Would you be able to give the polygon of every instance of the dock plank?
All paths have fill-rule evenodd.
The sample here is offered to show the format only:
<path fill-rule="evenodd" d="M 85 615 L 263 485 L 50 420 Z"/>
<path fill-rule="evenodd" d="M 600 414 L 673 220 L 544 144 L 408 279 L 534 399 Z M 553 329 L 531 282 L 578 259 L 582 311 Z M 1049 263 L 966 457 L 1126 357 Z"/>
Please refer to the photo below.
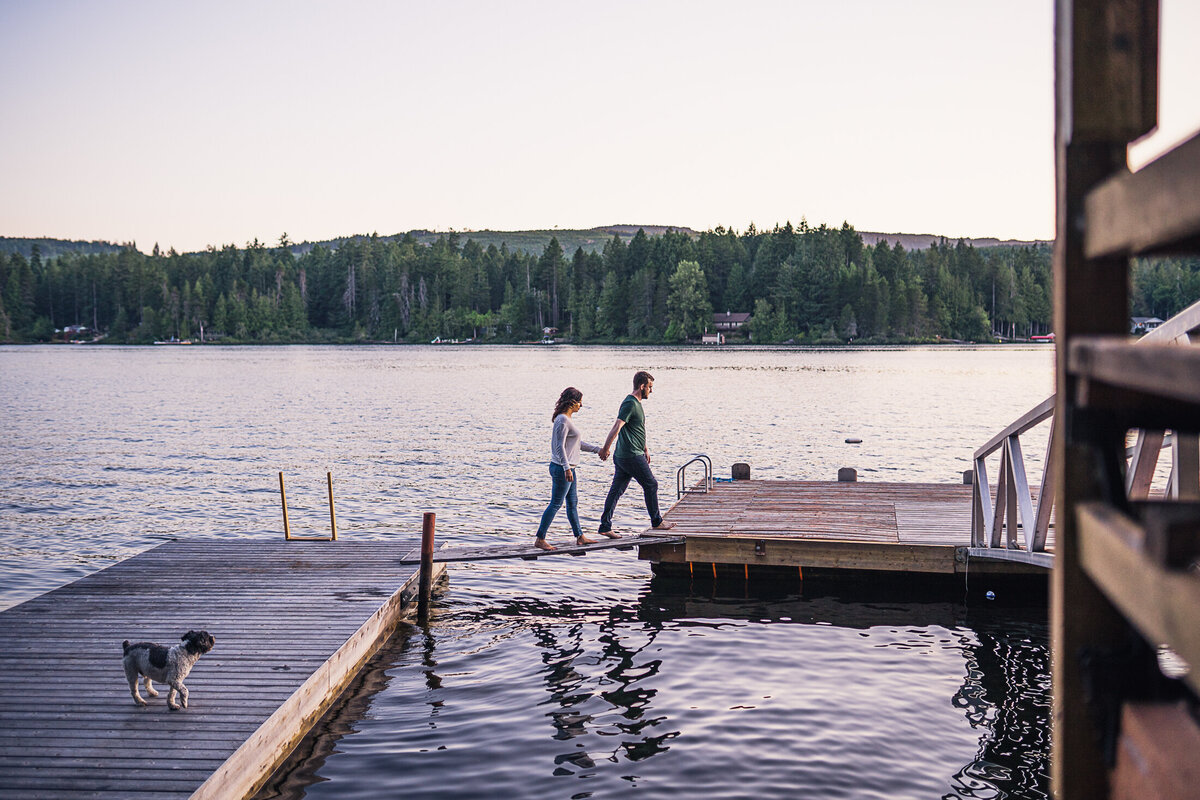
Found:
<path fill-rule="evenodd" d="M 185 541 L 171 542 L 0 613 L 0 730 L 21 734 L 0 736 L 0 798 L 156 798 L 241 796 L 270 773 L 396 623 L 415 593 L 416 569 L 400 563 L 417 542 Z M 191 694 L 191 708 L 172 713 L 166 709 L 166 686 L 155 683 L 161 694 L 140 708 L 130 698 L 121 663 L 121 640 L 154 641 L 170 647 L 190 628 L 205 628 L 217 638 L 214 650 L 200 658 L 186 682 Z"/>

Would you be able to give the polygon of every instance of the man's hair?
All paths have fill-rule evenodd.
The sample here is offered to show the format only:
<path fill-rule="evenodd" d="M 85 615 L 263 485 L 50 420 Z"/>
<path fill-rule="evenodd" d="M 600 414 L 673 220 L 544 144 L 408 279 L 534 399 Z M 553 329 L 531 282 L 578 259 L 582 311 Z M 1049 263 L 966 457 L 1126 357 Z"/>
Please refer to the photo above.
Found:
<path fill-rule="evenodd" d="M 653 376 L 649 373 L 645 371 L 639 371 L 634 375 L 633 382 L 633 386 L 635 391 L 644 385 L 648 384 L 654 380 Z"/>

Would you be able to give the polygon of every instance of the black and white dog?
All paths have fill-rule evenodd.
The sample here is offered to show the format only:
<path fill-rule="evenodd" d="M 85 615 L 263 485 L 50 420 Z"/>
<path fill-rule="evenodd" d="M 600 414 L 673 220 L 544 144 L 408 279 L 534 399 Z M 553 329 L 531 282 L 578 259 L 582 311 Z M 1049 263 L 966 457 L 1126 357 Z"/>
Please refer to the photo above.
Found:
<path fill-rule="evenodd" d="M 183 708 L 188 707 L 188 690 L 182 683 L 201 655 L 210 651 L 215 644 L 215 638 L 207 632 L 191 630 L 181 637 L 182 644 L 169 648 L 147 642 L 130 643 L 129 639 L 123 642 L 123 666 L 134 702 L 141 707 L 147 704 L 138 691 L 138 676 L 144 676 L 145 689 L 150 696 L 158 696 L 159 692 L 154 689 L 152 681 L 156 680 L 165 683 L 170 687 L 167 700 L 170 710 L 177 710 L 181 707 L 175 702 L 177 692 Z"/>

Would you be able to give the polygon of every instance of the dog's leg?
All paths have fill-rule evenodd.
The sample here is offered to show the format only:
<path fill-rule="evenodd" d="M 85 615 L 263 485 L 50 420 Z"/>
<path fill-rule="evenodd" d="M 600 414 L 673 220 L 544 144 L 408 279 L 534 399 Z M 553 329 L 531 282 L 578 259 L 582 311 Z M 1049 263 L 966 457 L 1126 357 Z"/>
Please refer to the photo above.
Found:
<path fill-rule="evenodd" d="M 177 684 L 181 699 L 181 703 L 184 708 L 188 708 L 188 702 L 189 692 L 185 685 L 181 681 Z"/>
<path fill-rule="evenodd" d="M 138 682 L 139 676 L 136 667 L 126 663 L 125 670 L 129 685 L 131 694 L 136 705 L 141 706 L 145 706 L 146 702 L 140 695 L 138 689 Z"/>
<path fill-rule="evenodd" d="M 148 675 L 143 678 L 144 687 L 148 695 L 152 697 L 156 697 L 160 694 L 154 687 L 151 679 Z"/>
<path fill-rule="evenodd" d="M 180 706 L 177 701 L 178 692 L 178 688 L 176 684 L 172 682 L 173 683 L 169 683 L 169 689 L 167 697 L 168 706 L 170 710 L 179 710 Z"/>

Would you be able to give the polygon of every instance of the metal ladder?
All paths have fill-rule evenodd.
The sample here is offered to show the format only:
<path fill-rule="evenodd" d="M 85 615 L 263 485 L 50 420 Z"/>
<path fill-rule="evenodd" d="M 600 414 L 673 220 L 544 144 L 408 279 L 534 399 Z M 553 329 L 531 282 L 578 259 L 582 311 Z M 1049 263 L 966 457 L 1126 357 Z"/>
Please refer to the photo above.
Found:
<path fill-rule="evenodd" d="M 677 499 L 688 493 L 707 493 L 712 490 L 714 482 L 713 475 L 713 466 L 710 458 L 703 454 L 697 454 L 677 470 Z M 703 465 L 705 472 L 703 483 L 697 487 L 687 486 L 685 477 L 687 467 L 697 463 Z"/>

